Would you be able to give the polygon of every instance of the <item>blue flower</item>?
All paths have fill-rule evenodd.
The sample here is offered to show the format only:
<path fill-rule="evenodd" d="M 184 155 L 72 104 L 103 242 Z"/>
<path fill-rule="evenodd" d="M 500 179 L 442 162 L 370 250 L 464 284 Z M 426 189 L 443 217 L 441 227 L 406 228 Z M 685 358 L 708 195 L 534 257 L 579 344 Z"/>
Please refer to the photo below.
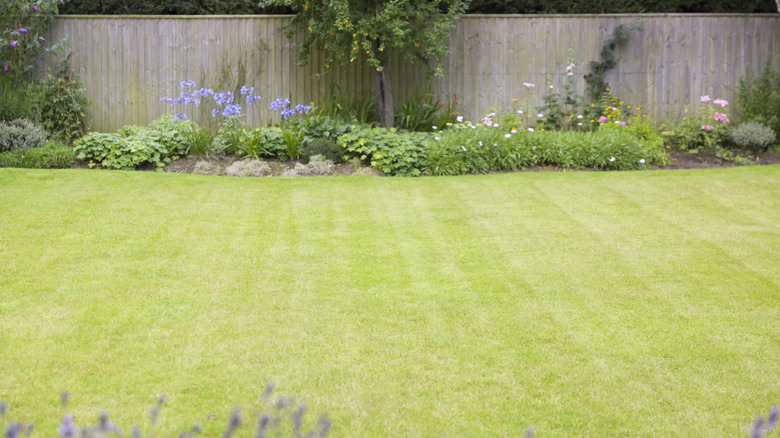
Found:
<path fill-rule="evenodd" d="M 290 108 L 284 108 L 281 110 L 281 114 L 284 119 L 285 119 L 291 116 L 295 115 L 295 110 Z"/>
<path fill-rule="evenodd" d="M 188 80 L 190 81 L 183 81 L 180 83 L 180 87 L 183 88 L 193 88 L 193 89 L 197 87 L 196 83 L 194 81 Z"/>
<path fill-rule="evenodd" d="M 225 106 L 233 103 L 234 96 L 233 93 L 228 91 L 228 92 L 214 94 L 214 99 L 219 106 Z"/>
<path fill-rule="evenodd" d="M 252 95 L 247 95 L 246 99 L 246 103 L 248 104 L 252 104 L 253 102 L 258 101 L 262 98 L 261 97 Z"/>
<path fill-rule="evenodd" d="M 296 111 L 300 114 L 308 114 L 312 107 L 309 105 L 305 105 L 301 103 L 300 102 L 297 106 L 296 104 L 295 111 Z"/>
<path fill-rule="evenodd" d="M 245 85 L 241 87 L 240 92 L 241 95 L 250 95 L 254 94 L 254 88 Z"/>
<path fill-rule="evenodd" d="M 240 115 L 241 111 L 241 109 L 240 105 L 234 104 L 231 104 L 227 105 L 222 113 L 223 116 L 228 117 L 232 116 L 236 117 Z"/>
<path fill-rule="evenodd" d="M 270 109 L 274 111 L 280 111 L 284 109 L 290 104 L 290 100 L 288 99 L 283 98 L 279 98 L 275 100 L 270 104 Z"/>
<path fill-rule="evenodd" d="M 211 113 L 213 118 L 214 117 L 215 117 L 220 114 L 220 111 L 218 109 L 214 109 L 214 111 L 213 109 Z"/>
<path fill-rule="evenodd" d="M 188 120 L 188 118 L 186 114 L 184 113 L 176 113 L 174 116 L 174 120 Z"/>

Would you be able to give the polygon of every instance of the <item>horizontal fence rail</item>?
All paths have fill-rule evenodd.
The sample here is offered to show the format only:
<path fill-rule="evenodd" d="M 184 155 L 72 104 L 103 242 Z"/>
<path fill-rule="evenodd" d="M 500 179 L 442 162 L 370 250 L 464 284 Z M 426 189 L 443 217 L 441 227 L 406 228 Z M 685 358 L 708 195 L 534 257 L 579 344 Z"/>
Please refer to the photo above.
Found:
<path fill-rule="evenodd" d="M 471 119 L 480 118 L 492 109 L 509 110 L 525 101 L 530 110 L 541 104 L 544 93 L 561 91 L 567 80 L 566 65 L 574 63 L 573 89 L 584 96 L 586 85 L 582 76 L 589 72 L 588 62 L 598 60 L 603 43 L 617 26 L 641 20 L 641 30 L 630 30 L 628 43 L 616 49 L 617 66 L 606 75 L 614 93 L 623 100 L 638 106 L 656 121 L 679 117 L 695 106 L 701 94 L 733 101 L 738 81 L 750 68 L 758 72 L 768 62 L 780 66 L 780 14 L 620 14 L 616 15 L 468 15 L 460 19 L 450 36 L 451 54 L 442 61 L 443 78 L 429 79 L 420 65 L 410 65 L 394 54 L 390 62 L 391 83 L 398 103 L 427 88 L 445 103 L 457 93 L 460 113 Z M 336 94 L 362 95 L 373 99 L 373 82 L 368 68 L 358 63 L 335 69 L 326 77 L 317 77 L 327 62 L 322 53 L 314 53 L 306 66 L 298 65 L 295 51 L 282 31 L 291 16 L 58 16 L 51 28 L 51 41 L 68 40 L 74 69 L 87 90 L 91 128 L 97 131 L 113 131 L 126 124 L 147 124 L 166 112 L 181 111 L 182 107 L 160 102 L 160 97 L 177 97 L 180 93 L 179 83 L 188 79 L 219 92 L 250 84 L 262 100 L 253 104 L 247 113 L 247 122 L 251 127 L 280 121 L 278 114 L 269 110 L 269 103 L 279 97 L 289 98 L 295 106 L 297 102 L 320 104 L 334 82 Z M 210 112 L 214 105 L 207 102 L 189 113 L 197 119 L 214 127 Z M 532 90 L 522 86 L 523 82 L 537 84 Z"/>

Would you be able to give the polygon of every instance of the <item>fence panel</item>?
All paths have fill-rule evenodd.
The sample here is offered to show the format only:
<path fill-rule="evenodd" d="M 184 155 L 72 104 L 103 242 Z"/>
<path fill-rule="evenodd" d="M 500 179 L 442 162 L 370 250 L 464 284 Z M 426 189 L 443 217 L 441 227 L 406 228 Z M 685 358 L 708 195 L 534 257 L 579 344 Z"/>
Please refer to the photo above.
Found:
<path fill-rule="evenodd" d="M 512 99 L 527 100 L 530 109 L 540 104 L 543 93 L 561 91 L 567 79 L 565 65 L 575 63 L 574 90 L 585 95 L 584 75 L 590 61 L 598 60 L 602 45 L 618 24 L 629 24 L 636 18 L 642 19 L 642 30 L 631 31 L 627 45 L 616 48 L 617 66 L 606 75 L 614 93 L 626 101 L 640 106 L 657 121 L 679 117 L 686 109 L 692 109 L 703 93 L 733 101 L 737 80 L 750 68 L 759 71 L 768 61 L 780 65 L 780 14 L 647 14 L 638 16 L 618 14 L 614 15 L 476 15 L 464 16 L 452 31 L 450 39 L 451 54 L 442 61 L 443 78 L 429 79 L 420 65 L 406 65 L 398 54 L 392 55 L 390 66 L 397 105 L 428 85 L 444 103 L 457 92 L 460 110 L 467 118 L 477 119 L 493 108 L 507 110 L 513 106 Z M 279 121 L 277 115 L 269 110 L 269 103 L 279 96 L 298 102 L 322 102 L 332 79 L 343 93 L 373 94 L 373 81 L 369 69 L 358 63 L 333 70 L 328 79 L 316 79 L 315 74 L 322 71 L 328 61 L 322 53 L 313 53 L 308 64 L 302 67 L 282 30 L 290 16 L 59 16 L 51 27 L 51 40 L 69 39 L 75 68 L 84 84 L 90 101 L 89 116 L 93 131 L 113 131 L 126 124 L 146 124 L 175 107 L 158 99 L 180 95 L 179 82 L 192 79 L 200 85 L 217 90 L 233 89 L 245 84 L 252 85 L 263 99 L 246 114 L 250 127 Z M 196 119 L 215 127 L 209 102 L 196 109 Z M 524 81 L 538 85 L 530 91 L 521 85 Z"/>

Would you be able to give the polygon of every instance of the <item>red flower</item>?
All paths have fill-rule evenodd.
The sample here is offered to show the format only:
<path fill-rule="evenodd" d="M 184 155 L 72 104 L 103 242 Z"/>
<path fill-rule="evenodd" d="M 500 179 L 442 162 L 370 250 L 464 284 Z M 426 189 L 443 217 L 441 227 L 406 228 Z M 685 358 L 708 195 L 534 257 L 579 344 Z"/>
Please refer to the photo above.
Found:
<path fill-rule="evenodd" d="M 439 104 L 439 107 L 440 109 L 443 108 L 443 104 Z"/>
<path fill-rule="evenodd" d="M 456 94 L 453 94 L 454 99 L 455 99 L 457 102 L 458 98 Z"/>

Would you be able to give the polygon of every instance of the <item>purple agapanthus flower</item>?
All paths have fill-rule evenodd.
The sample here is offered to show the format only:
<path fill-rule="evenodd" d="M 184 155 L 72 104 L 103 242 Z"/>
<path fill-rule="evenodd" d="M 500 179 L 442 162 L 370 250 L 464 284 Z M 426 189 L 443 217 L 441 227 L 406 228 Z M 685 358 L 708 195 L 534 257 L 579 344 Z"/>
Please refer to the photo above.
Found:
<path fill-rule="evenodd" d="M 183 88 L 197 88 L 197 86 L 195 82 L 190 80 L 188 81 L 183 81 L 180 83 L 180 87 Z"/>
<path fill-rule="evenodd" d="M 284 119 L 285 119 L 291 116 L 295 115 L 295 110 L 290 108 L 284 108 L 281 110 L 281 114 Z"/>
<path fill-rule="evenodd" d="M 240 115 L 241 113 L 241 109 L 240 105 L 234 104 L 230 104 L 225 107 L 225 108 L 222 113 L 223 116 L 228 117 L 232 117 L 230 116 L 236 117 Z"/>
<path fill-rule="evenodd" d="M 241 87 L 240 92 L 241 95 L 250 95 L 254 94 L 254 88 L 245 85 Z"/>
<path fill-rule="evenodd" d="M 279 98 L 270 103 L 270 109 L 274 111 L 280 111 L 284 109 L 290 104 L 290 100 L 285 98 Z"/>
<path fill-rule="evenodd" d="M 184 113 L 176 113 L 174 116 L 174 120 L 188 120 L 188 116 Z"/>
<path fill-rule="evenodd" d="M 301 103 L 300 103 L 296 105 L 295 109 L 300 115 L 307 114 L 310 112 L 312 107 L 309 105 L 305 105 Z"/>

